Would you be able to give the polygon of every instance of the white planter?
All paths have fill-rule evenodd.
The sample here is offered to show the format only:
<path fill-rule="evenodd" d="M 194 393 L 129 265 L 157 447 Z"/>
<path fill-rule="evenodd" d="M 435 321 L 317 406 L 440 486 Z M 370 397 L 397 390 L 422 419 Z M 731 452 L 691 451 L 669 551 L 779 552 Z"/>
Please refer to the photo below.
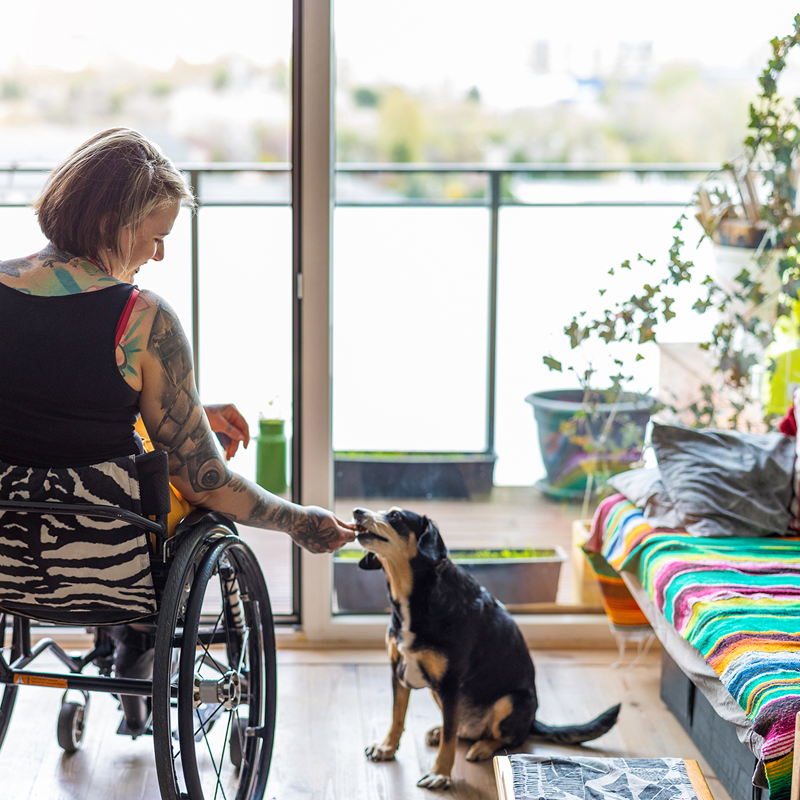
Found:
<path fill-rule="evenodd" d="M 759 279 L 768 299 L 760 306 L 754 307 L 744 303 L 736 303 L 736 311 L 747 317 L 754 315 L 771 326 L 777 319 L 778 294 L 781 287 L 781 283 L 777 271 L 778 252 L 769 251 L 765 268 L 757 260 L 757 249 L 719 245 L 713 246 L 714 266 L 711 276 L 718 285 L 728 293 L 733 293 L 738 287 L 736 279 L 744 269 L 748 270 L 753 280 Z"/>

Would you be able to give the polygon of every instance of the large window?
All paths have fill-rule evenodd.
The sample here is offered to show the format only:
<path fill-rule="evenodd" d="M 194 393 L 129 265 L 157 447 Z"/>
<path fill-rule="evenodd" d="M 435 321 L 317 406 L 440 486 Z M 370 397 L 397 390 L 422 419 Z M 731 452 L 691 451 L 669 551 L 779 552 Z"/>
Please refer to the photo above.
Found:
<path fill-rule="evenodd" d="M 599 285 L 622 259 L 660 257 L 701 170 L 737 155 L 771 37 L 790 31 L 796 4 L 775 0 L 754 12 L 743 3 L 725 8 L 679 0 L 656 19 L 646 5 L 623 0 L 563 4 L 502 0 L 492 3 L 409 0 L 402 7 L 366 0 L 287 0 L 277 3 L 234 0 L 224 5 L 170 0 L 115 10 L 92 0 L 37 0 L 7 11 L 0 39 L 0 228 L 6 258 L 32 251 L 42 244 L 34 218 L 26 209 L 44 173 L 22 169 L 31 163 L 54 163 L 90 134 L 111 124 L 138 127 L 186 169 L 203 203 L 194 221 L 182 215 L 168 243 L 166 261 L 143 269 L 140 283 L 168 297 L 196 343 L 201 391 L 207 402 L 233 400 L 245 411 L 255 439 L 260 416 L 282 416 L 287 436 L 302 440 L 301 486 L 289 487 L 299 499 L 333 506 L 346 519 L 353 505 L 403 504 L 436 517 L 449 546 L 559 547 L 572 556 L 572 522 L 585 512 L 578 504 L 554 500 L 535 488 L 544 473 L 528 393 L 563 382 L 543 367 L 542 358 L 562 341 L 561 330 L 575 312 L 591 309 Z M 277 611 L 287 620 L 313 619 L 312 632 L 345 639 L 365 621 L 337 613 L 330 559 L 303 555 L 303 607 L 288 538 L 246 532 L 260 548 Z M 574 612 L 582 607 L 569 560 L 562 566 L 555 604 L 538 604 L 537 612 Z M 364 464 L 401 458 L 405 478 L 365 479 Z M 638 370 L 639 389 L 659 384 L 658 353 Z M 232 462 L 246 477 L 255 478 L 255 443 Z M 682 324 L 668 334 L 675 342 L 698 341 L 701 330 Z M 783 89 L 797 93 L 797 71 L 788 72 Z M 292 52 L 293 34 L 304 50 Z"/>
<path fill-rule="evenodd" d="M 33 214 L 24 206 L 32 201 L 46 173 L 23 170 L 27 164 L 55 164 L 92 133 L 116 125 L 135 127 L 158 143 L 177 164 L 195 168 L 186 174 L 201 202 L 195 219 L 182 212 L 167 242 L 165 261 L 146 265 L 137 278 L 139 286 L 157 291 L 174 307 L 195 346 L 201 395 L 205 403 L 234 402 L 246 416 L 253 441 L 232 460 L 231 467 L 251 479 L 256 477 L 256 441 L 261 417 L 281 417 L 290 440 L 293 420 L 292 227 L 290 180 L 292 1 L 265 4 L 234 0 L 220 17 L 218 5 L 174 0 L 120 8 L 83 0 L 68 5 L 41 0 L 7 12 L 0 36 L 0 182 L 0 228 L 4 259 L 33 252 L 44 243 Z M 275 613 L 296 621 L 299 607 L 291 541 L 286 535 L 245 530 L 245 535 L 258 552 L 270 584 Z"/>
<path fill-rule="evenodd" d="M 334 355 L 333 431 L 337 507 L 402 505 L 433 516 L 450 548 L 560 548 L 566 555 L 556 596 L 520 611 L 585 610 L 574 561 L 583 557 L 573 546 L 573 522 L 593 509 L 581 504 L 582 490 L 557 492 L 546 482 L 532 406 L 524 401 L 534 391 L 579 387 L 574 374 L 549 372 L 542 359 L 551 352 L 580 372 L 594 366 L 600 380 L 619 369 L 599 347 L 588 364 L 571 355 L 562 332 L 574 314 L 607 308 L 611 301 L 598 295 L 613 269 L 628 259 L 638 266 L 632 279 L 641 285 L 644 258 L 665 260 L 679 218 L 705 170 L 739 154 L 759 76 L 770 52 L 770 38 L 790 32 L 796 10 L 789 2 L 775 3 L 748 29 L 704 6 L 681 1 L 656 22 L 649 10 L 630 2 L 549 4 L 503 1 L 493 4 L 410 1 L 399 11 L 359 0 L 338 0 L 335 7 L 337 171 L 333 261 Z M 664 343 L 703 342 L 712 322 L 690 314 L 699 287 L 690 285 L 676 303 L 677 317 L 662 335 Z M 663 379 L 660 352 L 655 346 L 643 363 L 630 362 L 636 391 L 658 393 Z M 709 246 L 692 253 L 700 274 L 712 266 Z M 684 233 L 694 244 L 701 234 L 690 210 Z M 624 296 L 627 272 L 616 270 L 613 291 Z M 343 608 L 334 585 L 333 607 Z"/>

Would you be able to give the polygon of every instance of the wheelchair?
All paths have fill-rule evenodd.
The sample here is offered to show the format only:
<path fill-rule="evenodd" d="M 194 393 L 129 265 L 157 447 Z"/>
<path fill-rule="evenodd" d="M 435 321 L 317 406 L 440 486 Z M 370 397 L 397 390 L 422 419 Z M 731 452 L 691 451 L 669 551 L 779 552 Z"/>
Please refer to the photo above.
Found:
<path fill-rule="evenodd" d="M 169 497 L 166 453 L 159 452 L 115 460 L 104 470 L 10 470 L 0 461 L 0 544 L 0 575 L 0 748 L 7 733 L 19 688 L 38 686 L 64 691 L 56 732 L 59 745 L 69 754 L 80 747 L 92 692 L 108 692 L 120 700 L 132 696 L 145 699 L 146 717 L 131 727 L 124 716 L 118 734 L 152 735 L 159 789 L 163 800 L 203 800 L 220 797 L 259 800 L 264 794 L 271 762 L 275 729 L 276 667 L 274 627 L 268 590 L 256 558 L 228 519 L 217 513 L 195 513 L 179 525 L 173 537 L 166 536 Z M 111 630 L 135 630 L 153 649 L 152 678 L 116 676 L 113 665 L 114 643 Z M 49 637 L 32 644 L 31 620 L 84 627 L 95 632 L 94 648 L 84 655 L 69 654 Z M 142 586 L 151 587 L 146 574 L 128 575 L 132 540 L 136 541 L 152 582 L 152 596 L 142 600 Z M 35 659 L 47 651 L 65 665 L 67 672 L 37 672 L 30 668 Z M 86 479 L 91 476 L 117 493 L 118 484 L 126 484 L 125 507 L 114 504 Z M 123 577 L 108 590 L 106 583 L 118 573 Z M 64 481 L 78 496 L 65 497 Z M 31 472 L 41 473 L 32 486 Z M 68 549 L 83 537 L 78 550 Z M 126 474 L 134 488 L 128 492 Z"/>

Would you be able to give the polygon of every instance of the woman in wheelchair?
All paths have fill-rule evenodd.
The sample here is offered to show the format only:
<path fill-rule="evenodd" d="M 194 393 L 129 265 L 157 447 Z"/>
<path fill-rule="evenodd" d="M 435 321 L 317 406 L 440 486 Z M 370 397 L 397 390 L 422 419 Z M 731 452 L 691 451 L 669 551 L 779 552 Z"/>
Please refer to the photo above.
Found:
<path fill-rule="evenodd" d="M 213 429 L 228 436 L 227 457 L 246 436 L 246 423 L 232 406 L 203 409 L 195 384 L 190 347 L 176 313 L 163 298 L 132 283 L 144 263 L 163 260 L 165 241 L 182 206 L 194 207 L 194 200 L 178 171 L 153 143 L 134 130 L 116 127 L 91 137 L 53 171 L 33 208 L 49 244 L 38 253 L 0 262 L 0 462 L 0 470 L 79 471 L 141 454 L 143 443 L 134 426 L 143 426 L 154 450 L 166 452 L 174 503 L 218 512 L 228 520 L 288 534 L 299 545 L 314 553 L 329 553 L 355 538 L 354 528 L 324 508 L 297 505 L 272 494 L 229 469 L 216 444 Z M 116 677 L 148 679 L 153 657 L 151 627 L 126 625 L 114 627 Z M 140 733 L 148 714 L 143 695 L 122 695 L 128 729 Z M 240 564 L 234 547 L 227 562 L 222 555 L 215 569 L 225 575 L 230 563 Z M 180 631 L 185 605 L 178 597 L 172 631 Z M 237 573 L 239 582 L 258 582 L 244 566 Z M 0 569 L 10 581 L 16 580 L 14 569 L 0 559 Z M 0 630 L 5 637 L 6 614 L 1 602 Z M 258 737 L 257 726 L 246 727 L 248 740 Z M 0 706 L 0 744 L 6 726 Z M 159 779 L 163 796 L 170 795 L 163 782 Z M 189 786 L 189 797 L 203 796 Z M 200 567 L 181 567 L 193 575 Z M 199 694 L 210 691 L 201 681 Z M 157 687 L 153 678 L 153 704 Z"/>

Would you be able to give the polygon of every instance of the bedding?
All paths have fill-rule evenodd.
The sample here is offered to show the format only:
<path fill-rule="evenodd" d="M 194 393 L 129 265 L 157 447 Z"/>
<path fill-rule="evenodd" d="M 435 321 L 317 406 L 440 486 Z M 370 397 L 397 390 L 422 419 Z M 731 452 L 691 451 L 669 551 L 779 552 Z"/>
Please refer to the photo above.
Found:
<path fill-rule="evenodd" d="M 623 495 L 615 495 L 599 504 L 585 548 L 596 563 L 601 558 L 609 569 L 638 583 L 651 604 L 650 617 L 659 616 L 706 661 L 747 718 L 738 722 L 743 731 L 740 737 L 763 763 L 771 800 L 789 800 L 795 715 L 800 709 L 800 539 L 783 536 L 731 536 L 725 537 L 691 536 L 686 530 L 652 527 L 641 510 Z M 624 628 L 624 619 L 615 623 Z"/>
<path fill-rule="evenodd" d="M 652 469 L 635 469 L 611 478 L 610 484 L 643 510 L 652 527 L 672 527 L 699 536 L 765 536 L 787 532 L 791 518 L 789 508 L 792 498 L 792 474 L 796 455 L 795 440 L 779 432 L 767 433 L 729 432 L 656 424 L 652 428 L 651 443 L 658 466 Z"/>
<path fill-rule="evenodd" d="M 702 693 L 722 719 L 732 724 L 738 739 L 760 761 L 764 737 L 754 730 L 753 722 L 746 714 L 720 680 L 718 675 L 694 647 L 689 644 L 669 623 L 666 619 L 656 608 L 644 589 L 633 575 L 626 573 L 623 578 L 634 599 L 649 621 L 656 636 L 663 644 L 664 648 L 681 670 Z M 757 779 L 753 776 L 753 782 L 766 789 L 768 787 L 761 768 Z"/>

